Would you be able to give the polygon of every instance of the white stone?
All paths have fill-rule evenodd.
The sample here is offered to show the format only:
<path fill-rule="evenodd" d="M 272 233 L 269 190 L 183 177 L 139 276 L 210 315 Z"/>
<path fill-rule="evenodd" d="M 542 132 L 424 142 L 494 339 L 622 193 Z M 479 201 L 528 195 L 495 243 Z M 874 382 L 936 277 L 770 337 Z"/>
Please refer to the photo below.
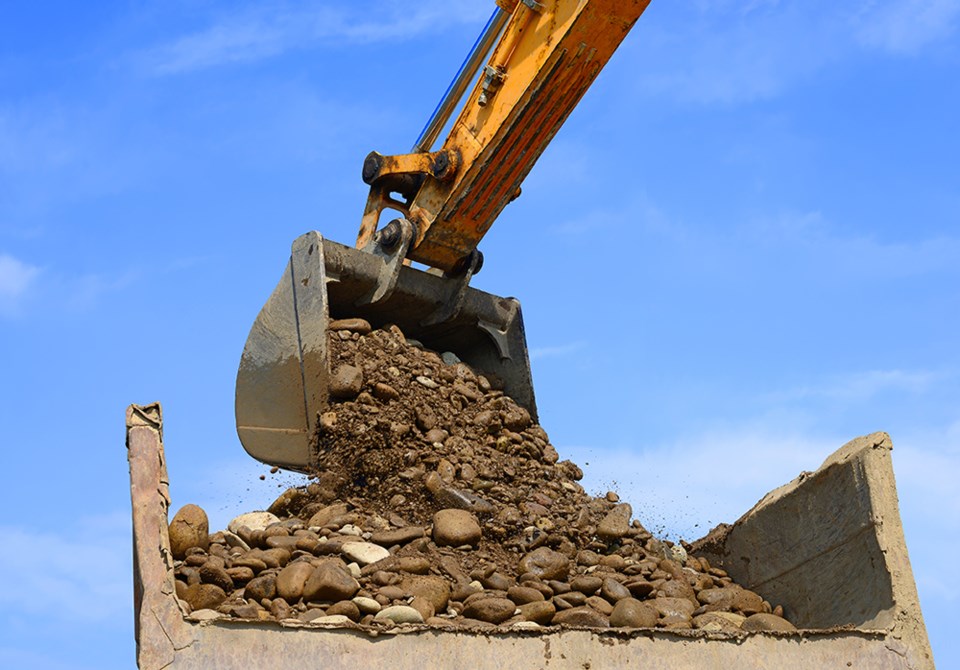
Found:
<path fill-rule="evenodd" d="M 375 620 L 390 620 L 397 624 L 408 623 L 423 623 L 423 618 L 419 611 L 410 606 L 400 605 L 395 605 L 383 609 L 375 615 Z"/>
<path fill-rule="evenodd" d="M 352 602 L 357 606 L 361 613 L 366 614 L 377 614 L 382 608 L 379 602 L 372 598 L 357 596 L 352 599 Z"/>
<path fill-rule="evenodd" d="M 252 531 L 261 531 L 267 528 L 270 524 L 279 522 L 281 520 L 275 515 L 268 512 L 251 512 L 238 516 L 228 523 L 228 530 L 237 534 L 240 528 L 245 527 Z"/>
<path fill-rule="evenodd" d="M 355 579 L 359 579 L 362 575 L 360 566 L 356 562 L 352 562 L 347 565 L 347 568 L 351 574 Z"/>
<path fill-rule="evenodd" d="M 354 542 L 346 542 L 342 545 L 341 554 L 351 560 L 356 562 L 361 566 L 365 566 L 388 557 L 390 554 L 387 549 L 378 545 L 372 543 L 361 541 Z"/>
<path fill-rule="evenodd" d="M 362 530 L 358 527 L 352 524 L 346 524 L 339 529 L 339 534 L 359 537 L 362 536 Z"/>
<path fill-rule="evenodd" d="M 416 381 L 426 388 L 433 389 L 437 389 L 438 385 L 435 381 L 425 376 L 417 376 Z"/>
<path fill-rule="evenodd" d="M 529 630 L 540 629 L 541 625 L 535 622 L 531 621 L 520 621 L 512 624 L 511 627 L 516 629 Z"/>
<path fill-rule="evenodd" d="M 250 549 L 249 545 L 239 536 L 233 532 L 227 530 L 225 531 L 221 531 L 228 544 L 232 547 L 237 547 L 245 551 L 249 551 Z"/>
<path fill-rule="evenodd" d="M 310 623 L 332 625 L 342 625 L 351 623 L 351 620 L 347 616 L 338 614 L 336 615 L 328 615 L 319 617 L 310 621 Z"/>

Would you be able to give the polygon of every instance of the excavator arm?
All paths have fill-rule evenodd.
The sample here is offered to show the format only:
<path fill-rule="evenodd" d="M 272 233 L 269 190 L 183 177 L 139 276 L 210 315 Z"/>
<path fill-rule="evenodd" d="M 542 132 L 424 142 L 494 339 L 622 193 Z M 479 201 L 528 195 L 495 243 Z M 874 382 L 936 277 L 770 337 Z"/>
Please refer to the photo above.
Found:
<path fill-rule="evenodd" d="M 522 181 L 650 0 L 497 0 L 498 7 L 456 79 L 409 154 L 389 156 L 373 153 L 364 161 L 363 178 L 371 187 L 355 249 L 310 232 L 295 240 L 284 273 L 250 330 L 237 375 L 235 408 L 238 434 L 247 453 L 264 462 L 293 470 L 309 471 L 316 459 L 310 444 L 321 413 L 329 408 L 330 359 L 327 352 L 329 319 L 359 316 L 377 328 L 391 323 L 429 348 L 452 353 L 499 384 L 536 419 L 537 414 L 522 317 L 518 300 L 487 294 L 468 285 L 483 261 L 476 247 L 506 205 L 519 194 Z M 433 145 L 459 105 L 460 110 L 442 147 L 434 152 Z M 382 214 L 389 208 L 402 215 L 379 228 Z M 412 260 L 430 267 L 426 273 L 410 265 Z"/>
<path fill-rule="evenodd" d="M 521 183 L 645 8 L 650 0 L 502 0 L 460 75 L 470 79 L 493 32 L 503 31 L 489 60 L 465 102 L 442 148 L 432 153 L 430 132 L 421 137 L 411 154 L 387 157 L 373 152 L 364 163 L 363 178 L 371 187 L 357 242 L 359 248 L 367 247 L 375 238 L 381 214 L 387 208 L 399 211 L 414 227 L 406 258 L 454 274 L 464 272 L 476 247 L 508 203 L 519 195 Z M 427 129 L 435 134 L 446 121 L 444 114 L 458 98 L 455 85 Z"/>

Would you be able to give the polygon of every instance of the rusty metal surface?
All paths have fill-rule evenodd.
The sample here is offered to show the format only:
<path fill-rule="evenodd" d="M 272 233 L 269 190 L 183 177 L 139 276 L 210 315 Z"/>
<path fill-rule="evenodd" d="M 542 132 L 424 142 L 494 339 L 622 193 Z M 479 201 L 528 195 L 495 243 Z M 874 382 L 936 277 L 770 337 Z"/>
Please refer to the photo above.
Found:
<path fill-rule="evenodd" d="M 312 461 L 309 444 L 318 414 L 327 407 L 329 367 L 326 345 L 326 331 L 329 318 L 363 317 L 376 327 L 394 323 L 408 336 L 439 352 L 450 351 L 475 368 L 497 376 L 503 383 L 504 390 L 536 418 L 537 414 L 524 328 L 519 302 L 512 298 L 502 298 L 468 287 L 465 282 L 433 275 L 402 264 L 402 259 L 361 251 L 322 238 L 321 234 L 312 231 L 297 239 L 281 280 L 254 322 L 245 345 L 237 377 L 235 407 L 238 434 L 246 451 L 257 460 L 295 470 L 308 471 Z"/>
<path fill-rule="evenodd" d="M 399 626 L 388 633 L 352 628 L 331 629 L 311 624 L 287 625 L 185 617 L 175 593 L 167 524 L 169 500 L 159 404 L 131 407 L 127 410 L 127 441 L 133 511 L 136 629 L 139 667 L 143 670 L 238 669 L 285 667 L 363 668 L 385 666 L 399 670 L 438 667 L 566 669 L 640 667 L 650 670 L 676 670 L 723 667 L 751 670 L 774 668 L 809 670 L 858 668 L 876 670 L 930 670 L 935 667 L 927 643 L 897 514 L 888 505 L 897 498 L 889 462 L 889 449 L 862 437 L 834 454 L 821 469 L 861 464 L 861 486 L 883 522 L 868 526 L 879 531 L 885 564 L 863 561 L 863 580 L 890 581 L 896 616 L 872 629 L 851 627 L 781 633 L 730 634 L 652 630 L 575 630 L 446 632 L 419 626 Z M 747 557 L 754 566 L 777 561 L 784 542 L 800 545 L 801 537 L 780 537 L 777 544 L 740 542 L 751 554 L 740 556 L 724 549 L 729 533 L 711 538 L 715 551 L 734 563 Z M 754 514 L 774 519 L 790 510 L 779 505 L 793 494 L 806 495 L 808 484 L 818 479 L 809 475 L 772 492 L 737 524 L 749 525 Z M 812 486 L 806 513 L 817 519 L 835 509 L 838 499 L 820 486 Z M 794 594 L 793 604 L 802 599 L 828 609 L 835 596 L 815 580 Z"/>

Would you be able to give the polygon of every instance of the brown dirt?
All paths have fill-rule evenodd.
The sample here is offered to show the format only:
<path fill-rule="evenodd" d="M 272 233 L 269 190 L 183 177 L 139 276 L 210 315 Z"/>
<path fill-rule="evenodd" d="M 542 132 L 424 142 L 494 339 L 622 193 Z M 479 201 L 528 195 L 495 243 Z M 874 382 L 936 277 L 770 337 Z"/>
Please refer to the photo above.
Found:
<path fill-rule="evenodd" d="M 583 471 L 570 461 L 560 461 L 545 431 L 492 380 L 443 354 L 424 350 L 394 327 L 371 331 L 365 321 L 353 320 L 331 323 L 330 344 L 333 401 L 312 441 L 318 469 L 308 487 L 287 490 L 269 509 L 279 520 L 267 529 L 241 528 L 211 535 L 208 551 L 195 546 L 177 566 L 178 594 L 188 602 L 210 608 L 210 590 L 203 585 L 219 584 L 223 597 L 215 606 L 222 614 L 241 618 L 310 620 L 337 613 L 364 625 L 393 625 L 376 617 L 368 598 L 382 608 L 394 605 L 413 606 L 428 624 L 463 626 L 531 624 L 684 628 L 737 631 L 746 616 L 783 611 L 733 583 L 725 572 L 648 533 L 614 493 L 592 498 L 578 483 Z M 294 577 L 329 573 L 344 581 L 346 592 L 334 597 L 331 585 L 321 598 Z M 348 568 L 350 543 L 362 540 L 382 547 L 382 561 Z M 465 525 L 445 527 L 437 512 L 447 509 L 466 510 Z M 286 584 L 284 597 L 270 590 L 271 579 Z M 460 546 L 444 546 L 447 536 L 469 538 Z"/>

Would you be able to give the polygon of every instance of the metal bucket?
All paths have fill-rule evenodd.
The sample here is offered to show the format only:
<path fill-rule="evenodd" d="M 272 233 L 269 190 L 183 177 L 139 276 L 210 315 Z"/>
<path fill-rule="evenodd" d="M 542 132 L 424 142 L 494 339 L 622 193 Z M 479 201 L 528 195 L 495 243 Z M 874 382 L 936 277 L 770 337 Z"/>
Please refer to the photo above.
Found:
<path fill-rule="evenodd" d="M 318 232 L 307 233 L 293 242 L 290 260 L 278 285 L 253 324 L 243 352 L 236 385 L 236 417 L 238 434 L 246 452 L 260 461 L 293 470 L 307 471 L 313 460 L 309 444 L 319 415 L 328 405 L 329 362 L 327 350 L 327 327 L 331 319 L 362 316 L 375 328 L 394 323 L 407 336 L 436 351 L 454 353 L 460 360 L 502 382 L 503 390 L 536 418 L 537 414 L 521 310 L 518 300 L 496 296 L 468 287 L 469 274 L 453 279 L 403 265 L 402 253 L 384 254 L 354 249 L 323 238 Z"/>

